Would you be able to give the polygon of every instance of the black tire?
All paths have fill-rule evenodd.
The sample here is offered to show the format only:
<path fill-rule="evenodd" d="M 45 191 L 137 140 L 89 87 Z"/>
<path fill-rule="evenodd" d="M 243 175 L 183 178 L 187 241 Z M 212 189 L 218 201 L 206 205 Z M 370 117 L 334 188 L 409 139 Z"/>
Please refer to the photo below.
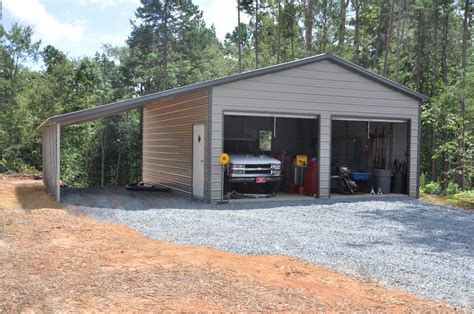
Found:
<path fill-rule="evenodd" d="M 279 192 L 280 184 L 279 182 L 274 182 L 276 183 L 269 183 L 265 188 L 265 192 L 268 194 L 275 194 Z"/>

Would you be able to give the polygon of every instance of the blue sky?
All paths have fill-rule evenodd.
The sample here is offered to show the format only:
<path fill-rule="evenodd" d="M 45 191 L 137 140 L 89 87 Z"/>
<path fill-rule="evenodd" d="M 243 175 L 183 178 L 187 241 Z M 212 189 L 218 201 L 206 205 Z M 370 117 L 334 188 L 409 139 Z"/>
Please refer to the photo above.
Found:
<path fill-rule="evenodd" d="M 3 5 L 2 23 L 7 30 L 14 22 L 24 25 L 32 26 L 35 31 L 35 40 L 41 39 L 43 46 L 50 44 L 65 52 L 71 57 L 77 57 L 87 55 L 91 56 L 101 48 L 102 44 L 123 45 L 131 31 L 130 20 L 134 18 L 134 11 L 139 5 L 139 0 L 0 0 Z M 235 5 L 235 0 L 193 0 L 204 13 L 204 18 L 208 26 L 214 23 L 218 37 L 222 40 L 227 32 L 231 31 L 236 25 L 237 21 Z M 244 21 L 249 20 L 245 16 Z"/>

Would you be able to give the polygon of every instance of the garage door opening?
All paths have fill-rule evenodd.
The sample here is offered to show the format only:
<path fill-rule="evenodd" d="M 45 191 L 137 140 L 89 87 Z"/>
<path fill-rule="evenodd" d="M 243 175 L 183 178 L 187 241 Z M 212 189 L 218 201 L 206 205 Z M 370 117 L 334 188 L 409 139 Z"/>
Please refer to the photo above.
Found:
<path fill-rule="evenodd" d="M 409 154 L 408 145 L 408 122 L 400 120 L 383 120 L 379 119 L 353 120 L 342 118 L 334 118 L 332 122 L 331 163 L 331 196 L 344 195 L 374 194 L 408 194 L 408 187 L 407 180 Z"/>
<path fill-rule="evenodd" d="M 319 121 L 316 116 L 270 115 L 249 115 L 242 113 L 234 113 L 224 115 L 224 151 L 230 155 L 230 162 L 227 166 L 224 175 L 224 197 L 228 199 L 251 198 L 268 198 L 277 199 L 304 197 L 314 197 L 318 195 L 318 163 L 319 141 Z"/>

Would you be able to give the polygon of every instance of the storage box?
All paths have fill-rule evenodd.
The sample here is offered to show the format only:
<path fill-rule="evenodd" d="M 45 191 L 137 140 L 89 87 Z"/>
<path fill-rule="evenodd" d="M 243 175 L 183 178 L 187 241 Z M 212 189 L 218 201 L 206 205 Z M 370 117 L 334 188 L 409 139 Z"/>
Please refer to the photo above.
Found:
<path fill-rule="evenodd" d="M 370 178 L 371 173 L 363 172 L 352 172 L 351 176 L 353 181 L 368 181 Z"/>

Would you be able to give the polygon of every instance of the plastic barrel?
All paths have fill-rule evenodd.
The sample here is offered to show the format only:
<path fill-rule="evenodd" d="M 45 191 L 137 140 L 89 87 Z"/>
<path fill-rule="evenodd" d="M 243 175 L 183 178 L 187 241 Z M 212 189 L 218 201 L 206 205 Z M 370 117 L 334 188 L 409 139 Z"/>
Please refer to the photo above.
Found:
<path fill-rule="evenodd" d="M 374 184 L 375 192 L 378 192 L 379 188 L 381 188 L 383 194 L 389 194 L 391 190 L 391 174 L 390 170 L 382 169 L 374 169 Z"/>
<path fill-rule="evenodd" d="M 403 183 L 405 176 L 402 174 L 398 173 L 393 176 L 392 183 L 391 192 L 394 193 L 399 193 L 399 194 L 403 193 Z"/>

